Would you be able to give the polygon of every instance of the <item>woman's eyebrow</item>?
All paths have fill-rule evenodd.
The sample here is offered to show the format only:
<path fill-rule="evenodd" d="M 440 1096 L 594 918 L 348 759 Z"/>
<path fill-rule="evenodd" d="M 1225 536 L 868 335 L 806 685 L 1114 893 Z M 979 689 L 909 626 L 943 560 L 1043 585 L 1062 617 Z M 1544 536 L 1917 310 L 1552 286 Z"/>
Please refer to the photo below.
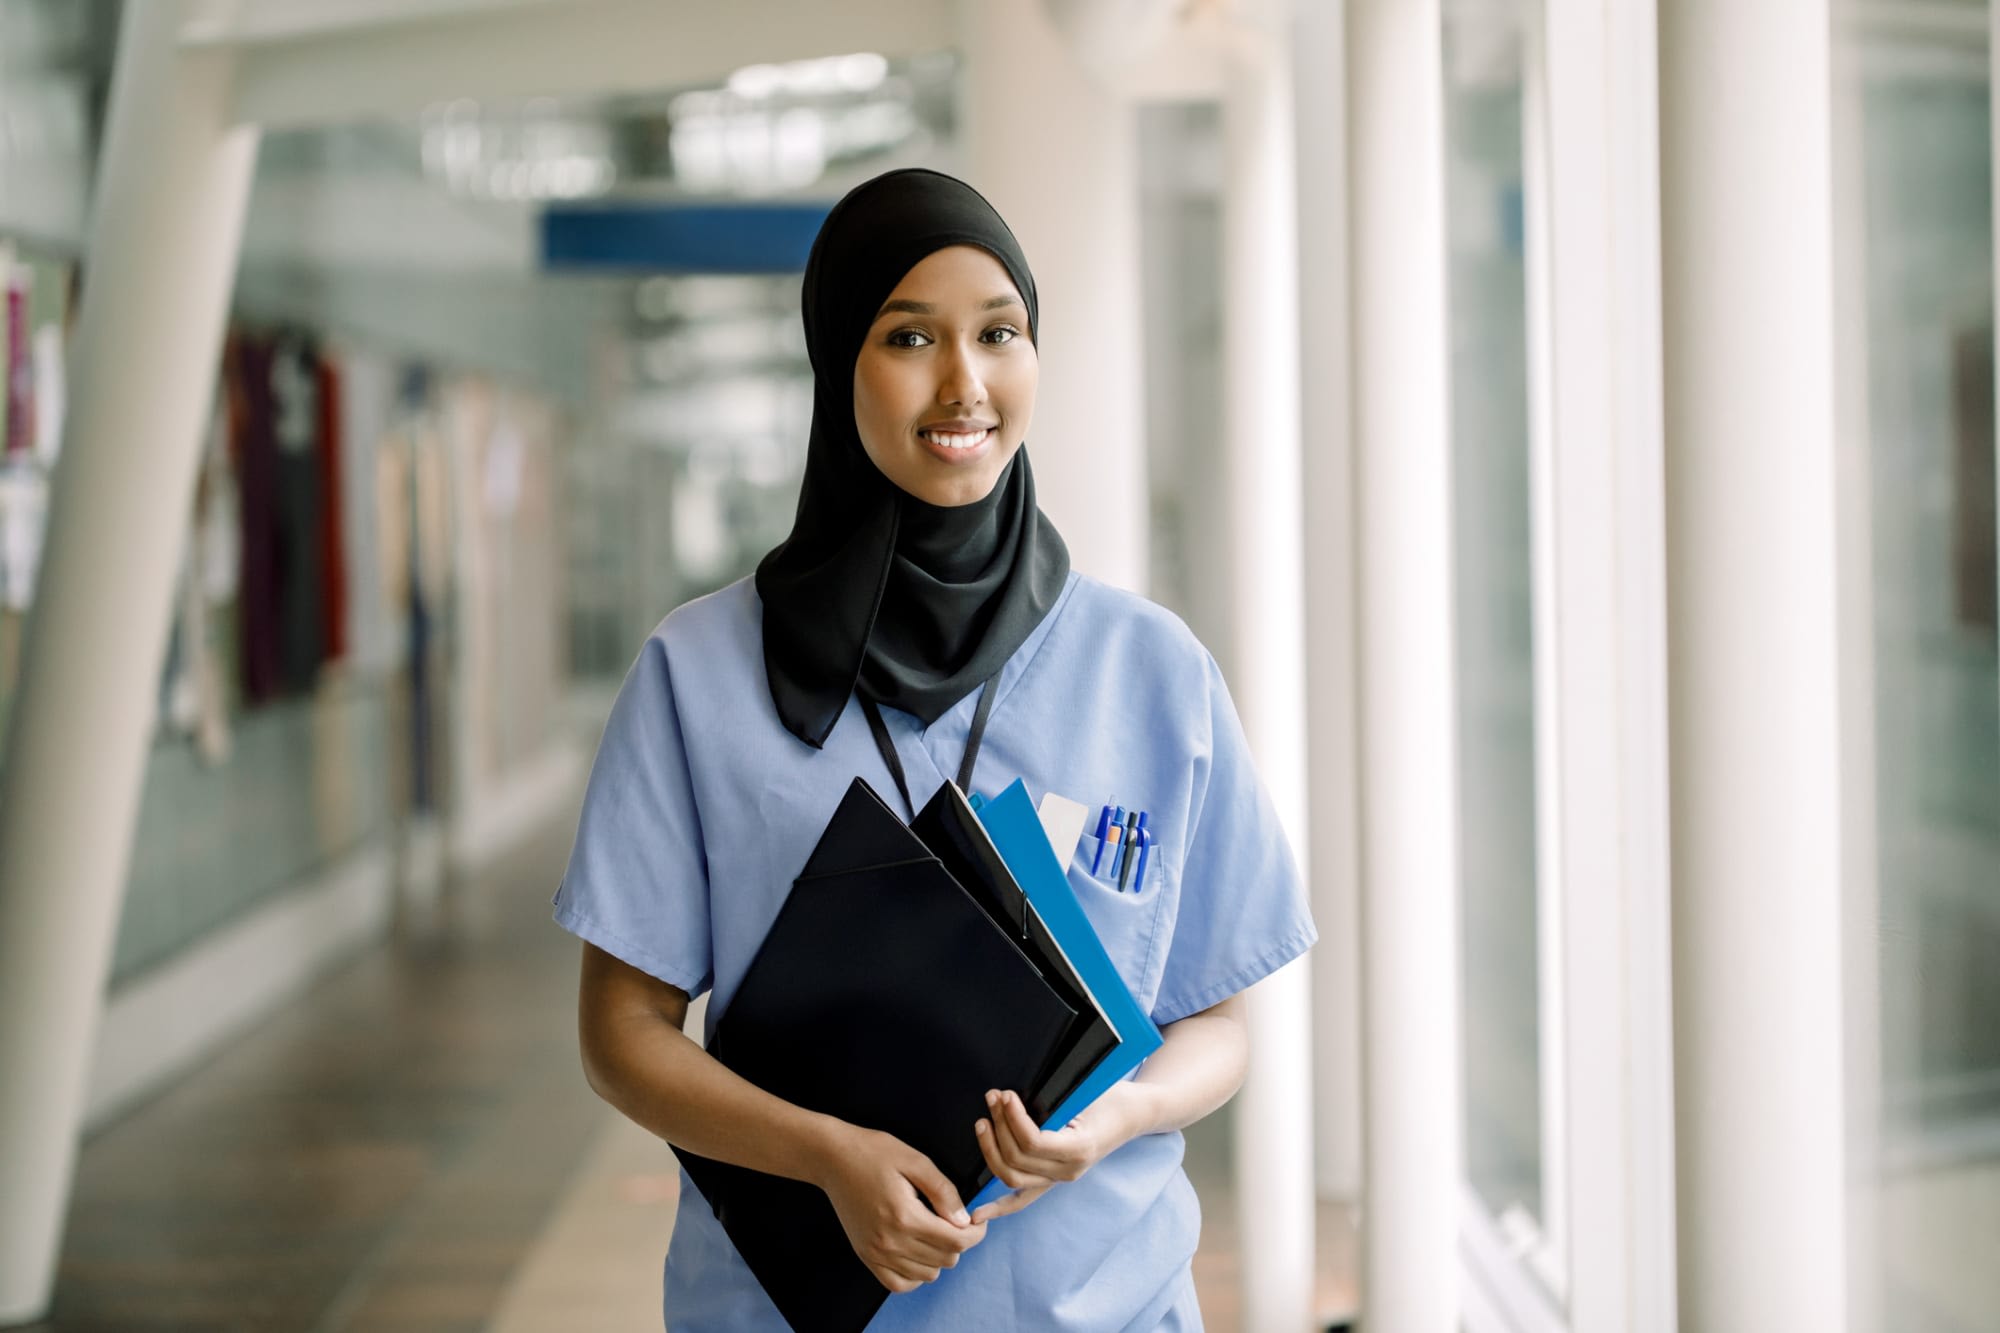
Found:
<path fill-rule="evenodd" d="M 878 313 L 878 317 L 892 313 L 907 313 L 927 316 L 936 314 L 936 306 L 930 303 L 901 299 L 893 299 L 884 303 Z M 1017 295 L 1005 294 L 988 299 L 979 307 L 983 312 L 1009 306 L 1023 306 Z"/>

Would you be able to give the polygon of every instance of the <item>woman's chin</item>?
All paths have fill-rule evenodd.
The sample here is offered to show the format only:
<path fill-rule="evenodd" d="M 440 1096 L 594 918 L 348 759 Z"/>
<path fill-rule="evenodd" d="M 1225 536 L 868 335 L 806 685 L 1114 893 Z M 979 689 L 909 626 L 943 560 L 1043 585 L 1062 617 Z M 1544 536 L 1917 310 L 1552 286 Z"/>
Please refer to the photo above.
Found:
<path fill-rule="evenodd" d="M 986 498 L 991 492 L 995 479 L 992 475 L 977 479 L 967 477 L 953 478 L 943 483 L 933 483 L 904 489 L 917 498 L 931 505 L 942 508 L 953 508 L 974 504 Z"/>
<path fill-rule="evenodd" d="M 1012 452 L 988 445 L 978 449 L 979 457 L 966 460 L 942 460 L 934 458 L 932 449 L 912 458 L 891 478 L 902 490 L 934 506 L 948 508 L 973 504 L 987 497 L 995 486 Z"/>

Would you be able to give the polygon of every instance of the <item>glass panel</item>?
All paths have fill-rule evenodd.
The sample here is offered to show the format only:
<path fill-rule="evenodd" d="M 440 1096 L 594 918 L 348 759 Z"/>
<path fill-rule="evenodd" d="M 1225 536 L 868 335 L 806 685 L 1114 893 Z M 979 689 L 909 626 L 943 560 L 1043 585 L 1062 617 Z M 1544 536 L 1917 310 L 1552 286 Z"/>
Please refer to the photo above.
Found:
<path fill-rule="evenodd" d="M 1469 1181 L 1505 1231 L 1526 1245 L 1543 1235 L 1543 1186 L 1530 489 L 1529 341 L 1524 217 L 1522 3 L 1448 5 L 1445 30 L 1448 231 L 1460 766 L 1465 1130 Z"/>
<path fill-rule="evenodd" d="M 1864 206 L 1875 667 L 1882 1097 L 1881 1274 L 1884 1326 L 1905 1333 L 1971 1333 L 2000 1319 L 2000 1080 L 2000 750 L 2000 658 L 1996 658 L 1992 144 L 1985 4 L 1962 3 L 1954 23 L 1902 24 L 1908 5 L 1874 7 L 1859 37 L 1861 152 Z"/>

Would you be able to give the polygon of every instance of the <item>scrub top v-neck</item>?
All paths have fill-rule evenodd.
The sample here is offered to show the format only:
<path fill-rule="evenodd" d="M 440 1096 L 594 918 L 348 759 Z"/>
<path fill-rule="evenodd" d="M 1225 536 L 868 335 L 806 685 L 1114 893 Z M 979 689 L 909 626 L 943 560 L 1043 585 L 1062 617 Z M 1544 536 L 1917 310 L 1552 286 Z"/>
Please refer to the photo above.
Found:
<path fill-rule="evenodd" d="M 1053 790 L 1095 809 L 1108 801 L 1147 811 L 1155 842 L 1144 883 L 1123 890 L 1106 865 L 1093 874 L 1088 836 L 1068 863 L 1069 883 L 1138 1002 L 1163 1026 L 1217 1004 L 1305 951 L 1316 939 L 1299 876 L 1215 661 L 1170 611 L 1072 572 L 1055 606 L 997 673 L 971 787 L 990 796 L 1021 777 L 1034 801 Z M 619 691 L 592 769 L 574 848 L 555 900 L 555 920 L 577 936 L 693 996 L 712 990 L 706 1023 L 712 1033 L 831 812 L 856 774 L 886 795 L 896 786 L 860 704 L 852 698 L 820 751 L 804 745 L 780 724 L 764 679 L 760 602 L 747 579 L 674 611 L 648 639 Z M 888 1299 L 870 1330 L 943 1329 L 1147 1330 L 1200 1328 L 1189 1265 L 1200 1229 L 1199 1205 L 1182 1169 L 1181 1134 L 1143 1135 L 1017 1214 L 990 1223 L 986 1239 L 932 1284 Z M 675 1333 L 786 1329 L 686 1175 L 666 1263 L 664 1314 Z M 913 715 L 885 707 L 881 720 L 918 808 L 959 769 L 981 704 L 977 688 L 926 727 Z"/>

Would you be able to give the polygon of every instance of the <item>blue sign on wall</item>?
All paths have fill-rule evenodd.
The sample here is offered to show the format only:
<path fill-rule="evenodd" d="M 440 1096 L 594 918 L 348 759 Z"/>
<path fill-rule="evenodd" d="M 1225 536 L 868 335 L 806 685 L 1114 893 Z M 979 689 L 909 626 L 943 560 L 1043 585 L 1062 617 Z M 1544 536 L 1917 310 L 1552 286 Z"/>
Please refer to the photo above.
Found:
<path fill-rule="evenodd" d="M 569 204 L 550 206 L 542 216 L 543 268 L 552 271 L 707 273 L 781 273 L 802 271 L 816 235 L 831 206 L 827 202 L 755 204 L 733 203 L 669 203 Z"/>

